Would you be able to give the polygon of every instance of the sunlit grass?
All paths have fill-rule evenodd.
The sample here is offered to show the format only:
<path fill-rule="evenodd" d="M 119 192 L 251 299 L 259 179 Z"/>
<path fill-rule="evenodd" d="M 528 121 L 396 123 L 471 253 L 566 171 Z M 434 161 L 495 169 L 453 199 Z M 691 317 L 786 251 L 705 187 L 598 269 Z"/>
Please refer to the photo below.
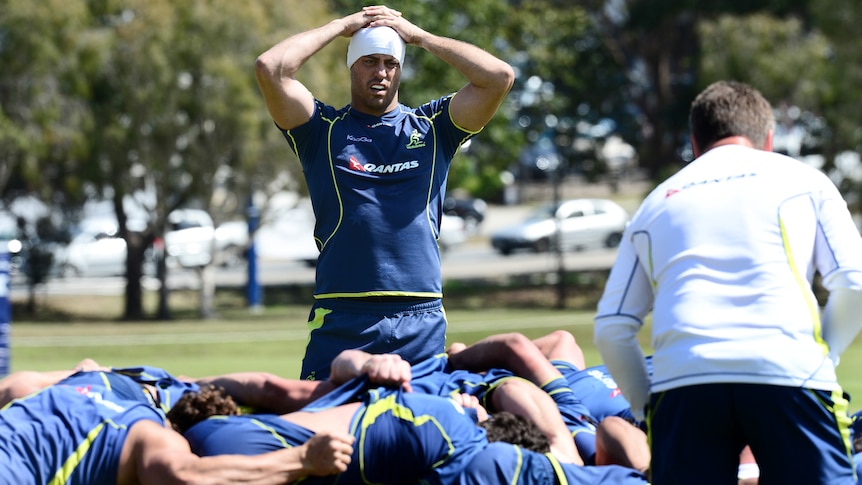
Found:
<path fill-rule="evenodd" d="M 298 377 L 306 339 L 307 307 L 299 305 L 268 308 L 259 316 L 244 309 L 230 310 L 218 320 L 178 319 L 167 322 L 104 322 L 72 321 L 60 323 L 41 323 L 13 322 L 11 329 L 11 370 L 31 369 L 44 370 L 68 368 L 87 356 L 107 365 L 128 366 L 144 364 L 162 367 L 177 375 L 200 376 L 239 371 L 266 371 L 289 377 Z M 519 331 L 530 337 L 537 337 L 556 329 L 566 329 L 573 333 L 583 349 L 587 365 L 597 364 L 602 361 L 592 344 L 592 312 L 548 309 L 488 309 L 446 310 L 449 322 L 448 341 L 473 342 L 493 333 Z M 862 396 L 862 338 L 855 341 L 843 356 L 838 371 L 840 383 L 851 396 Z M 647 327 L 640 334 L 642 344 L 646 350 L 649 334 Z M 851 402 L 851 409 L 861 409 L 862 404 Z"/>

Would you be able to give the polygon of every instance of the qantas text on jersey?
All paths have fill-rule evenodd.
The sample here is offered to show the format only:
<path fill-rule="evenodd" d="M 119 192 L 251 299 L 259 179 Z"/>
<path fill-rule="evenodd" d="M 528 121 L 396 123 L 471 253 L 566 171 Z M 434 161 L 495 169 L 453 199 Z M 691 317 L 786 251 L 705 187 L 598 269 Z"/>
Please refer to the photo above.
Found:
<path fill-rule="evenodd" d="M 394 173 L 417 168 L 420 163 L 416 160 L 411 161 L 401 162 L 387 165 L 368 163 L 362 166 L 363 171 L 370 173 L 376 173 L 380 174 L 387 173 Z M 352 162 L 349 166 L 353 169 L 356 170 L 355 166 Z"/>

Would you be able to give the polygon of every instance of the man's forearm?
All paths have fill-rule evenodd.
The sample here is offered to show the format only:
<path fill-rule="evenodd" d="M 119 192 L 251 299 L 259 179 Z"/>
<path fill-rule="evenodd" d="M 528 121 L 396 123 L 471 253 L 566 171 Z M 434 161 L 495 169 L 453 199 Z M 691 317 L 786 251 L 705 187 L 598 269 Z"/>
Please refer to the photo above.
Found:
<path fill-rule="evenodd" d="M 309 475 L 313 472 L 302 460 L 307 450 L 303 447 L 294 447 L 264 454 L 251 456 L 241 455 L 220 455 L 189 459 L 183 464 L 174 468 L 157 472 L 152 468 L 144 474 L 143 484 L 157 483 L 161 485 L 171 483 L 202 484 L 206 483 L 212 485 L 241 483 L 251 485 L 272 485 L 292 483 Z"/>
<path fill-rule="evenodd" d="M 620 323 L 611 324 L 606 322 L 596 328 L 594 336 L 594 342 L 609 372 L 617 384 L 624 397 L 629 401 L 634 417 L 639 420 L 644 420 L 644 409 L 649 400 L 650 380 L 645 361 L 645 357 L 636 337 L 637 331 L 632 326 Z"/>
<path fill-rule="evenodd" d="M 338 354 L 332 362 L 330 372 L 329 381 L 336 385 L 339 385 L 349 380 L 362 374 L 363 366 L 371 359 L 371 354 L 357 349 L 347 349 Z"/>
<path fill-rule="evenodd" d="M 450 356 L 449 361 L 454 368 L 468 370 L 474 372 L 486 371 L 492 368 L 501 368 L 506 369 L 540 386 L 551 380 L 561 376 L 559 372 L 529 338 L 519 333 L 492 335 L 481 340 Z"/>
<path fill-rule="evenodd" d="M 352 457 L 354 437 L 346 433 L 317 433 L 302 445 L 251 456 L 230 454 L 200 457 L 193 454 L 182 436 L 174 433 L 154 433 L 156 423 L 142 425 L 136 424 L 139 433 L 149 433 L 149 437 L 134 445 L 141 454 L 137 459 L 140 465 L 135 465 L 137 482 L 145 485 L 188 484 L 251 484 L 269 485 L 292 483 L 308 475 L 321 476 L 344 472 Z M 127 479 L 119 483 L 130 483 Z"/>
<path fill-rule="evenodd" d="M 336 38 L 344 34 L 347 24 L 341 19 L 335 19 L 320 27 L 291 36 L 281 41 L 259 56 L 258 61 L 259 65 L 265 66 L 267 72 L 271 78 L 293 78 L 297 71 L 313 56 Z"/>
<path fill-rule="evenodd" d="M 322 384 L 317 381 L 310 381 L 287 379 L 273 374 L 261 372 L 240 372 L 196 379 L 196 383 L 200 385 L 212 385 L 224 388 L 226 392 L 240 404 L 251 407 L 260 412 L 270 412 L 280 414 L 296 411 L 322 393 L 318 389 Z"/>
<path fill-rule="evenodd" d="M 540 430 L 548 437 L 552 453 L 562 461 L 569 463 L 583 464 L 571 435 L 563 419 L 555 402 L 547 393 L 531 383 L 516 379 L 508 379 L 496 388 L 491 396 L 494 411 L 505 411 L 525 417 L 537 425 Z"/>
<path fill-rule="evenodd" d="M 415 45 L 425 49 L 460 72 L 470 83 L 479 88 L 496 88 L 504 91 L 508 91 L 511 68 L 508 64 L 482 49 L 469 43 L 454 39 L 431 34 L 426 32 Z"/>

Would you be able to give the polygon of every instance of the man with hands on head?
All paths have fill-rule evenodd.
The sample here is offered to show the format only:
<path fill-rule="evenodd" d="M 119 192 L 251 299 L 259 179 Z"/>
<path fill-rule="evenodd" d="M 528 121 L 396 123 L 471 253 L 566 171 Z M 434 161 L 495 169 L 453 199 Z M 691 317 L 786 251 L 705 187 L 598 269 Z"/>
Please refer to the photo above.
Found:
<path fill-rule="evenodd" d="M 315 301 L 309 316 L 310 336 L 301 371 L 301 379 L 325 380 L 331 360 L 343 349 L 360 349 L 374 354 L 397 353 L 413 364 L 445 350 L 446 321 L 442 305 L 442 283 L 438 239 L 449 166 L 460 146 L 483 129 L 498 109 L 515 79 L 510 65 L 472 44 L 428 33 L 402 17 L 400 12 L 379 4 L 287 38 L 257 57 L 256 76 L 269 113 L 302 164 L 316 220 L 314 234 L 320 253 L 317 265 Z M 421 47 L 460 72 L 468 82 L 457 91 L 413 108 L 399 103 L 399 89 L 406 45 Z M 296 78 L 306 62 L 338 37 L 350 37 L 347 60 L 351 83 L 351 103 L 339 109 L 321 102 Z"/>

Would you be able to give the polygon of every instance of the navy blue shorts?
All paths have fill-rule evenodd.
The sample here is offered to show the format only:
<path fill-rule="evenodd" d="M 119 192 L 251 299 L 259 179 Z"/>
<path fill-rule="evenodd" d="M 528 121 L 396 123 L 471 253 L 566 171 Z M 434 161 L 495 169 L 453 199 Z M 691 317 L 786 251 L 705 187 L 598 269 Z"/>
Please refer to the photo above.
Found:
<path fill-rule="evenodd" d="M 689 386 L 652 394 L 647 411 L 648 430 L 652 455 L 651 478 L 654 485 L 697 483 L 701 485 L 737 483 L 739 455 L 745 444 L 750 445 L 760 470 L 759 484 L 851 485 L 856 483 L 849 439 L 848 402 L 839 391 L 834 392 L 781 386 L 730 383 Z"/>
<path fill-rule="evenodd" d="M 311 311 L 308 323 L 310 333 L 300 377 L 309 380 L 324 380 L 329 376 L 331 361 L 344 349 L 359 349 L 373 354 L 396 353 L 413 364 L 445 351 L 445 344 L 447 323 L 441 299 L 419 302 L 372 302 L 343 299 L 327 299 L 316 302 Z"/>

